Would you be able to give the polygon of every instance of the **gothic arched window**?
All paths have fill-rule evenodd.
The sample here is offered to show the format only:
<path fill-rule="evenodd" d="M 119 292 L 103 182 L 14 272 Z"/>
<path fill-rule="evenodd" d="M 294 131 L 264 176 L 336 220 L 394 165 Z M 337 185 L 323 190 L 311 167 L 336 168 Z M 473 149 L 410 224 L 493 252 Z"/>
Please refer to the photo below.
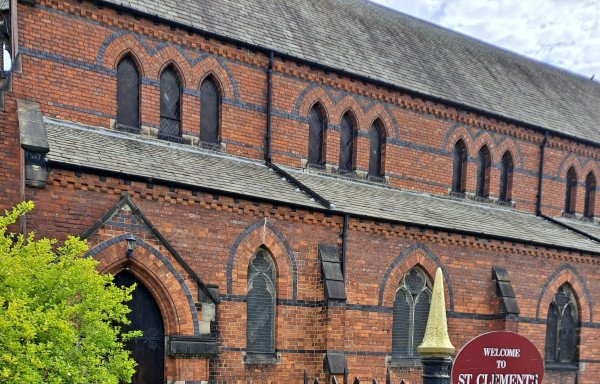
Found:
<path fill-rule="evenodd" d="M 159 137 L 162 138 L 178 141 L 181 134 L 181 88 L 180 81 L 173 68 L 169 65 L 162 73 L 160 77 L 160 120 Z"/>
<path fill-rule="evenodd" d="M 458 140 L 454 146 L 453 159 L 453 176 L 452 191 L 458 193 L 465 193 L 466 187 L 467 166 L 467 162 L 468 156 L 466 146 L 462 140 Z"/>
<path fill-rule="evenodd" d="M 502 158 L 501 170 L 500 187 L 500 201 L 508 202 L 511 201 L 512 197 L 513 175 L 514 171 L 514 165 L 512 156 L 510 152 L 506 151 Z"/>
<path fill-rule="evenodd" d="M 219 142 L 219 120 L 221 105 L 221 97 L 217 86 L 212 78 L 208 77 L 202 83 L 200 87 L 201 108 L 200 111 L 200 141 L 205 143 L 218 144 Z"/>
<path fill-rule="evenodd" d="M 308 118 L 309 124 L 309 140 L 308 163 L 312 165 L 317 165 L 321 166 L 324 165 L 324 136 L 327 123 L 325 112 L 320 103 L 315 103 L 310 110 Z"/>
<path fill-rule="evenodd" d="M 584 217 L 590 218 L 594 217 L 595 200 L 596 184 L 596 179 L 593 173 L 589 172 L 586 178 L 585 190 L 585 194 Z"/>
<path fill-rule="evenodd" d="M 545 359 L 547 363 L 562 363 L 573 364 L 577 362 L 578 356 L 577 350 L 578 338 L 579 316 L 578 307 L 575 298 L 571 289 L 566 283 L 559 288 L 552 301 L 549 307 L 547 321 L 545 355 Z"/>
<path fill-rule="evenodd" d="M 266 250 L 261 248 L 252 257 L 248 268 L 247 287 L 248 291 L 247 298 L 247 328 L 246 326 L 247 337 L 246 350 L 247 354 L 252 354 L 273 355 L 275 352 L 275 315 L 276 293 L 276 276 L 275 267 L 272 258 Z"/>
<path fill-rule="evenodd" d="M 378 118 L 372 125 L 369 132 L 370 138 L 369 176 L 378 177 L 383 177 L 383 150 L 385 143 L 385 130 L 382 122 Z"/>
<path fill-rule="evenodd" d="M 572 167 L 570 167 L 567 173 L 566 185 L 565 204 L 565 213 L 569 214 L 573 214 L 575 212 L 576 206 L 577 182 L 577 175 L 575 169 Z"/>
<path fill-rule="evenodd" d="M 140 98 L 140 79 L 139 72 L 133 60 L 127 55 L 117 64 L 117 124 L 127 129 L 127 127 L 140 128 L 140 123 L 139 112 L 140 106 L 139 102 Z"/>
<path fill-rule="evenodd" d="M 477 190 L 477 196 L 486 198 L 489 196 L 490 184 L 491 162 L 491 156 L 488 147 L 484 145 L 479 151 L 478 160 Z"/>
<path fill-rule="evenodd" d="M 431 283 L 423 270 L 419 267 L 415 266 L 404 276 L 400 285 L 396 292 L 394 303 L 392 331 L 392 358 L 409 358 L 418 357 L 416 352 L 417 348 L 422 342 L 424 336 L 428 316 L 431 297 Z"/>
<path fill-rule="evenodd" d="M 355 144 L 357 132 L 355 120 L 350 112 L 346 112 L 341 118 L 340 127 L 341 131 L 340 138 L 340 148 L 339 171 L 342 172 L 350 172 L 354 171 L 355 161 Z"/>

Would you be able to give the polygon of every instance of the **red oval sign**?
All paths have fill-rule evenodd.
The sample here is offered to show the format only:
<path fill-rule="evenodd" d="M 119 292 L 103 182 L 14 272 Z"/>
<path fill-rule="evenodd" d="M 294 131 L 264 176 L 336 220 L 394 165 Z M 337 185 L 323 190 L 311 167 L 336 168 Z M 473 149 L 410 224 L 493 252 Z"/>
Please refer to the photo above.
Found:
<path fill-rule="evenodd" d="M 473 339 L 464 346 L 456 357 L 452 369 L 452 384 L 541 384 L 544 372 L 544 365 L 542 357 L 534 344 L 526 338 L 516 333 L 503 331 L 485 333 Z"/>

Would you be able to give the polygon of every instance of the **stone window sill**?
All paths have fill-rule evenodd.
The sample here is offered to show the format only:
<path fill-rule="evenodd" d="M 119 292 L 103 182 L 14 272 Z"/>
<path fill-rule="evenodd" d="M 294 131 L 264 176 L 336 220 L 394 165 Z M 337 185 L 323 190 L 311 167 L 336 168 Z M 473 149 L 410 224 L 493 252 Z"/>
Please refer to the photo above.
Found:
<path fill-rule="evenodd" d="M 422 363 L 420 357 L 405 357 L 397 356 L 391 355 L 393 356 L 388 357 L 390 364 L 389 362 L 390 367 L 395 368 L 422 368 Z"/>
<path fill-rule="evenodd" d="M 278 357 L 276 353 L 258 353 L 246 352 L 244 356 L 244 364 L 249 365 L 276 365 L 279 361 Z"/>
<path fill-rule="evenodd" d="M 545 365 L 545 370 L 550 371 L 576 371 L 580 368 L 579 367 L 577 363 L 564 363 L 546 362 Z"/>

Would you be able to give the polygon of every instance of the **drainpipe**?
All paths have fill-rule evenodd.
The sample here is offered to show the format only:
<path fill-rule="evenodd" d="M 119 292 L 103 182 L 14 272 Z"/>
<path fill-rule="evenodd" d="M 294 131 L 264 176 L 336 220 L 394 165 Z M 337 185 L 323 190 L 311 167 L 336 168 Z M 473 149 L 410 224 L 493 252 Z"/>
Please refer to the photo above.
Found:
<path fill-rule="evenodd" d="M 348 233 L 349 219 L 349 215 L 345 214 L 343 220 L 342 241 L 341 258 L 342 270 L 342 274 L 344 278 L 344 283 L 346 280 L 346 259 L 347 243 Z"/>
<path fill-rule="evenodd" d="M 544 138 L 540 146 L 540 159 L 538 179 L 538 191 L 536 205 L 536 215 L 541 216 L 542 195 L 543 181 L 544 165 L 545 153 L 545 149 L 548 139 L 548 131 L 546 130 L 544 134 Z"/>
<path fill-rule="evenodd" d="M 274 56 L 273 52 L 269 52 L 269 61 L 267 73 L 267 93 L 266 118 L 265 157 L 265 161 L 269 163 L 271 162 L 271 136 L 272 98 L 272 80 L 273 66 Z"/>

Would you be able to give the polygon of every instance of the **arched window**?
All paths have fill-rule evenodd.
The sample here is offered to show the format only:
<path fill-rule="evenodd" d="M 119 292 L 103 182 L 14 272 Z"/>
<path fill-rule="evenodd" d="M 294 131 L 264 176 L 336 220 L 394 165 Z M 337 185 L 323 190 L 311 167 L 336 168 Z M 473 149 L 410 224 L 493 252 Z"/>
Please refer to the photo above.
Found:
<path fill-rule="evenodd" d="M 585 197 L 584 216 L 588 218 L 594 217 L 595 200 L 596 184 L 596 179 L 593 173 L 589 172 L 586 178 L 585 193 Z"/>
<path fill-rule="evenodd" d="M 200 113 L 200 141 L 205 143 L 218 144 L 219 142 L 219 120 L 221 104 L 221 97 L 217 86 L 212 78 L 208 77 L 202 83 L 200 89 L 201 106 Z"/>
<path fill-rule="evenodd" d="M 462 140 L 458 140 L 454 146 L 453 163 L 453 176 L 452 191 L 458 193 L 465 193 L 466 187 L 467 165 L 467 161 L 468 155 L 467 151 L 466 146 Z"/>
<path fill-rule="evenodd" d="M 572 167 L 570 167 L 567 173 L 566 185 L 565 204 L 565 213 L 570 214 L 574 214 L 576 206 L 577 182 L 577 175 L 575 169 Z"/>
<path fill-rule="evenodd" d="M 179 141 L 181 133 L 180 128 L 181 123 L 180 119 L 181 109 L 181 87 L 179 79 L 172 67 L 167 67 L 162 73 L 160 77 L 160 120 L 159 137 L 170 140 Z"/>
<path fill-rule="evenodd" d="M 477 188 L 477 196 L 487 198 L 489 195 L 490 184 L 491 162 L 491 156 L 488 148 L 484 145 L 480 150 L 478 156 L 478 165 Z"/>
<path fill-rule="evenodd" d="M 246 350 L 247 354 L 275 354 L 275 342 L 274 338 L 276 291 L 276 276 L 275 267 L 272 258 L 266 250 L 261 248 L 253 255 L 248 268 L 247 287 L 248 291 L 247 298 L 247 339 Z"/>
<path fill-rule="evenodd" d="M 308 163 L 312 165 L 317 165 L 321 166 L 324 165 L 324 145 L 323 147 L 325 130 L 327 123 L 325 112 L 320 103 L 315 103 L 310 110 L 308 118 L 309 122 L 309 140 Z"/>
<path fill-rule="evenodd" d="M 133 128 L 139 128 L 140 124 L 139 111 L 140 107 L 139 103 L 140 97 L 140 78 L 138 70 L 133 60 L 129 56 L 125 56 L 119 63 L 117 67 L 117 126 L 127 130 L 128 127 Z"/>
<path fill-rule="evenodd" d="M 502 157 L 500 185 L 500 201 L 507 202 L 511 201 L 512 197 L 513 175 L 514 169 L 514 165 L 512 156 L 510 152 L 506 151 Z"/>
<path fill-rule="evenodd" d="M 369 170 L 369 176 L 376 177 L 383 177 L 383 151 L 385 143 L 385 130 L 382 122 L 378 118 L 372 125 L 370 129 L 370 147 Z"/>
<path fill-rule="evenodd" d="M 393 313 L 392 336 L 392 358 L 414 358 L 418 357 L 416 352 L 417 348 L 422 342 L 424 336 L 428 316 L 431 297 L 431 283 L 423 270 L 419 267 L 415 266 L 404 276 L 395 296 Z"/>
<path fill-rule="evenodd" d="M 545 359 L 547 363 L 552 363 L 573 364 L 577 362 L 578 356 L 577 350 L 578 338 L 579 316 L 578 307 L 575 298 L 571 289 L 566 283 L 559 288 L 552 301 L 549 307 L 547 322 L 545 353 Z"/>
<path fill-rule="evenodd" d="M 339 172 L 350 172 L 354 171 L 355 161 L 355 141 L 357 136 L 355 119 L 353 117 L 350 112 L 346 112 L 341 119 L 340 126 L 341 130 L 340 141 L 340 149 Z"/>

